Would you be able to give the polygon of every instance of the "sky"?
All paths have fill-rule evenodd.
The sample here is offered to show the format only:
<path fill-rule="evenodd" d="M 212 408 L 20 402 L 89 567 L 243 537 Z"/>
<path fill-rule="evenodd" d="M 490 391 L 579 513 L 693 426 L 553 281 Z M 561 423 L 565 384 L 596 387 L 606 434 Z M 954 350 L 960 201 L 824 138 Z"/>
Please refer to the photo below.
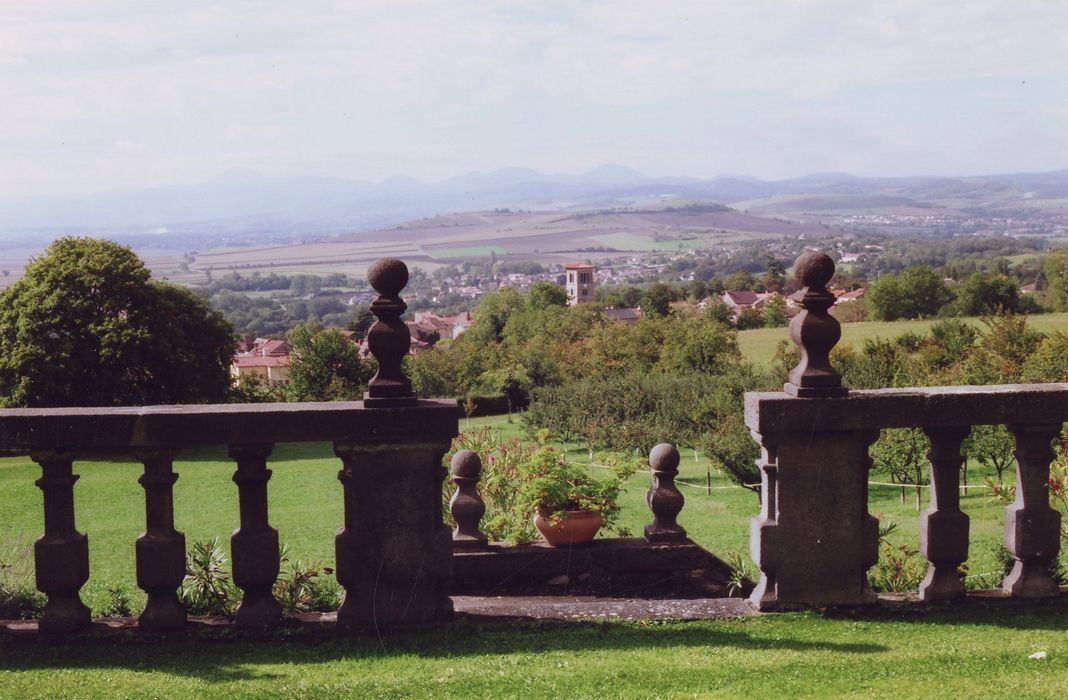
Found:
<path fill-rule="evenodd" d="M 432 181 L 515 165 L 555 173 L 580 173 L 606 163 L 624 164 L 650 175 L 746 175 L 772 179 L 829 171 L 871 176 L 991 174 L 1068 168 L 1068 3 L 1058 0 L 911 0 L 595 1 L 392 0 L 269 2 L 2 0 L 0 4 L 0 195 L 49 195 L 205 182 L 235 167 L 270 175 L 321 175 L 376 182 L 400 174 Z"/>

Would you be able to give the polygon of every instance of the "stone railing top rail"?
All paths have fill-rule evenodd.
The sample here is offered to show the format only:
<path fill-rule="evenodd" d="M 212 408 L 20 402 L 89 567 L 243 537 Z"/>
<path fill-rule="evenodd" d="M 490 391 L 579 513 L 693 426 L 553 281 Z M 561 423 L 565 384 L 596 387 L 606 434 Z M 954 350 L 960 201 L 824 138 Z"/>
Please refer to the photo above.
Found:
<path fill-rule="evenodd" d="M 36 449 L 91 451 L 133 447 L 328 441 L 449 441 L 455 433 L 458 410 L 455 402 L 421 400 L 408 407 L 366 408 L 363 402 L 177 405 L 164 406 L 6 409 L 0 410 L 0 453 L 14 454 Z"/>
<path fill-rule="evenodd" d="M 1068 383 L 972 386 L 950 386 L 871 390 L 853 390 L 841 397 L 801 399 L 779 392 L 753 392 L 745 395 L 745 422 L 750 429 L 762 433 L 848 431 L 880 428 L 943 427 L 995 424 L 1019 424 L 1060 423 L 1068 418 Z"/>

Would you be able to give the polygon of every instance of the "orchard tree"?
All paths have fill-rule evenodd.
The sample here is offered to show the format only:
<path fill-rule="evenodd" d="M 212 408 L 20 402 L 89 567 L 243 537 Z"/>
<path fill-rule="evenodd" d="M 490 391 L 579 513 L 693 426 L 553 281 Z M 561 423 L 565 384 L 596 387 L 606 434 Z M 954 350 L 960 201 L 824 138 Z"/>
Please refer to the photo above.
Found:
<path fill-rule="evenodd" d="M 363 387 L 370 375 L 369 368 L 365 368 L 360 361 L 356 345 L 339 329 L 324 329 L 317 322 L 297 326 L 286 335 L 293 349 L 290 368 L 290 383 L 287 388 L 292 400 L 300 401 L 356 400 L 360 397 Z"/>
<path fill-rule="evenodd" d="M 149 271 L 131 249 L 110 241 L 69 237 L 56 240 L 42 256 L 30 262 L 23 278 L 0 295 L 0 404 L 7 406 L 94 406 L 187 403 L 226 400 L 230 387 L 229 368 L 234 348 L 232 327 L 220 314 L 211 310 L 205 300 L 187 289 L 151 280 Z"/>

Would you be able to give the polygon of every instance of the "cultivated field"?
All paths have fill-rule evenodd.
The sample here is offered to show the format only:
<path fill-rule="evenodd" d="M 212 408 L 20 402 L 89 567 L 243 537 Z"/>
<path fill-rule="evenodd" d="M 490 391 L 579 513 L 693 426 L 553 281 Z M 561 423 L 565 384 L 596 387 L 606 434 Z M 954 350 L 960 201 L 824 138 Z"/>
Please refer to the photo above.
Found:
<path fill-rule="evenodd" d="M 839 344 L 850 344 L 858 348 L 862 346 L 865 340 L 877 338 L 890 339 L 909 333 L 925 334 L 938 320 L 921 320 L 883 322 L 873 321 L 842 324 L 842 338 Z M 787 328 L 745 330 L 738 333 L 739 346 L 743 355 L 759 366 L 765 368 L 770 366 L 778 343 L 783 340 L 789 340 L 789 332 Z M 1052 313 L 1028 316 L 1028 323 L 1032 328 L 1047 333 L 1055 331 L 1068 332 L 1068 313 Z M 981 319 L 976 318 L 963 319 L 981 329 L 984 327 Z"/>
<path fill-rule="evenodd" d="M 815 236 L 827 234 L 828 228 L 815 224 L 799 224 L 777 219 L 752 216 L 723 207 L 708 206 L 708 211 L 663 209 L 620 212 L 478 212 L 437 216 L 382 230 L 349 234 L 319 241 L 293 245 L 206 252 L 197 255 L 193 268 L 198 272 L 224 273 L 232 270 L 274 272 L 279 274 L 344 272 L 348 274 L 361 273 L 379 257 L 390 256 L 403 258 L 408 264 L 430 270 L 442 264 L 480 257 L 535 259 L 542 263 L 571 262 L 577 256 L 594 258 L 626 252 L 649 252 L 712 248 L 770 236 Z"/>

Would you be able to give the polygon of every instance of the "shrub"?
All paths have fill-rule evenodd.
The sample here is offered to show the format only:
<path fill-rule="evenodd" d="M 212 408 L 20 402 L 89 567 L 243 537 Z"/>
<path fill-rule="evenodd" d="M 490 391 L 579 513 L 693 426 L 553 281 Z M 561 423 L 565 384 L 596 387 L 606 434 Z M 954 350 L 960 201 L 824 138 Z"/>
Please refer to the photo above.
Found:
<path fill-rule="evenodd" d="M 230 579 L 227 569 L 227 558 L 217 536 L 209 541 L 199 541 L 192 544 L 186 556 L 186 575 L 179 589 L 179 598 L 191 615 L 232 615 L 240 599 L 240 592 Z"/>

